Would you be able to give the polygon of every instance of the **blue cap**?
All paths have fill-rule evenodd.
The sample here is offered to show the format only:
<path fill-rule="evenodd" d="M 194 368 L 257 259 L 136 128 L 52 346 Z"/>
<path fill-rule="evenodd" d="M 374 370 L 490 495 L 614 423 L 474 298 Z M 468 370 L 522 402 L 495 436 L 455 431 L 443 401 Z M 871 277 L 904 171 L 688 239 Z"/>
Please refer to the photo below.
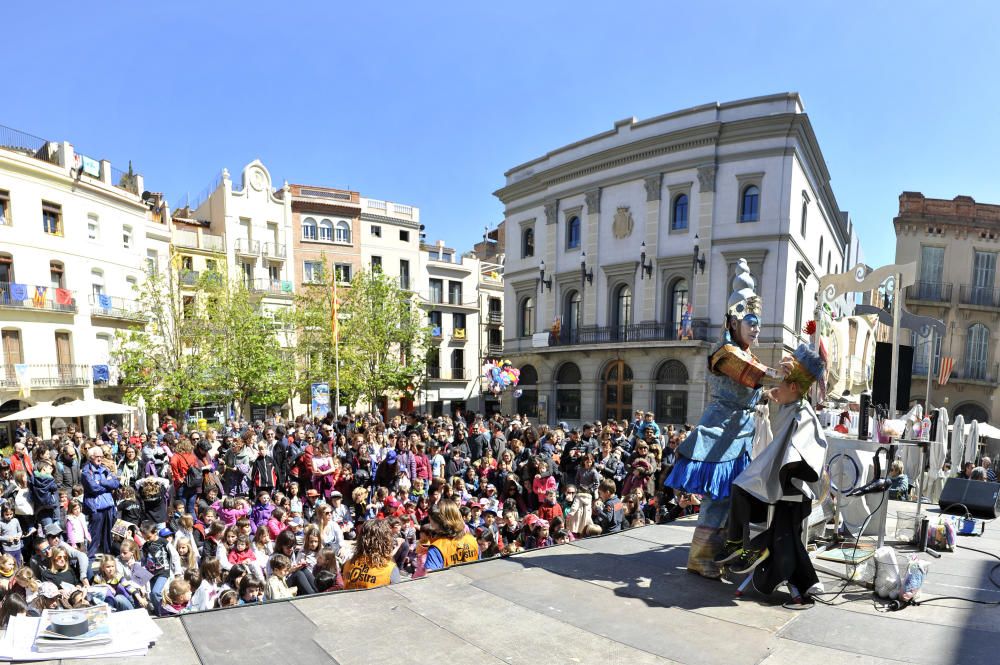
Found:
<path fill-rule="evenodd" d="M 395 463 L 397 458 L 397 454 L 395 450 L 391 450 L 387 453 L 386 460 L 389 464 Z"/>
<path fill-rule="evenodd" d="M 173 535 L 173 531 L 167 527 L 163 527 L 159 532 L 159 536 L 164 538 L 169 537 Z"/>

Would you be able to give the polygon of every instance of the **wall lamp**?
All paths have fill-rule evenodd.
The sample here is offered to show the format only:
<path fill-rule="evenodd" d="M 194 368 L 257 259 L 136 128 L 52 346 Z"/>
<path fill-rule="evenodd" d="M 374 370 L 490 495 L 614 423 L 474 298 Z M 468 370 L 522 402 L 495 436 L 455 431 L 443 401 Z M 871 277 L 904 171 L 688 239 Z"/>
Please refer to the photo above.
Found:
<path fill-rule="evenodd" d="M 545 264 L 544 259 L 540 265 L 540 289 L 543 293 L 546 289 L 551 291 L 552 285 L 552 278 L 545 279 Z"/>
<path fill-rule="evenodd" d="M 697 272 L 700 271 L 703 275 L 706 261 L 703 251 L 699 257 L 699 243 L 698 245 L 699 238 L 696 234 L 695 239 L 693 258 L 693 272 Z"/>
<path fill-rule="evenodd" d="M 651 278 L 653 269 L 652 259 L 647 265 L 646 258 L 646 245 L 644 241 L 641 243 L 640 266 L 640 280 L 647 276 Z"/>
<path fill-rule="evenodd" d="M 592 269 L 588 271 L 586 263 L 586 253 L 585 251 L 581 253 L 581 285 L 592 284 L 593 280 L 593 271 Z"/>

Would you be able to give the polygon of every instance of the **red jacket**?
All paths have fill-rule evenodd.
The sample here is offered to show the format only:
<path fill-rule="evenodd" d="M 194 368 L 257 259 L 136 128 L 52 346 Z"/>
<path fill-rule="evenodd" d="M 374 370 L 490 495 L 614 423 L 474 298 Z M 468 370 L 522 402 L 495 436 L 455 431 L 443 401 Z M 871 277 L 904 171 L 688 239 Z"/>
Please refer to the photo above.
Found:
<path fill-rule="evenodd" d="M 24 470 L 29 476 L 33 474 L 33 463 L 31 457 L 26 453 L 12 453 L 10 460 L 10 466 L 11 474 L 19 470 Z"/>
<path fill-rule="evenodd" d="M 192 466 L 200 466 L 201 464 L 196 456 L 191 452 L 186 452 L 173 455 L 169 462 L 172 472 L 174 488 L 177 492 L 184 483 L 188 469 Z"/>

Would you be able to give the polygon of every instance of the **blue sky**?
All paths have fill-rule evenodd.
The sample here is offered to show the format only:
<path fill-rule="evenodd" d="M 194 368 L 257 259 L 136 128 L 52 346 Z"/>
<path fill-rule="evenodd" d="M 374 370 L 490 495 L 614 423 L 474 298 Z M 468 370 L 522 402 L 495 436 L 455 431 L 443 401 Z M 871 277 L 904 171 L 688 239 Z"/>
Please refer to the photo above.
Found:
<path fill-rule="evenodd" d="M 174 205 L 187 192 L 194 198 L 225 165 L 236 174 L 247 161 L 261 157 L 276 180 L 354 188 L 364 195 L 419 205 L 429 237 L 466 249 L 502 217 L 502 207 L 491 193 L 503 184 L 503 171 L 549 150 L 612 127 L 615 119 L 651 116 L 694 105 L 790 90 L 800 91 L 825 155 L 838 201 L 858 223 L 869 264 L 879 265 L 893 260 L 892 220 L 901 190 L 916 190 L 937 198 L 968 194 L 980 201 L 1000 203 L 998 108 L 1000 44 L 994 32 L 1000 10 L 995 3 L 675 2 L 525 2 L 486 3 L 192 2 L 178 0 L 165 3 L 8 3 L 0 49 L 5 78 L 0 93 L 0 123 L 54 140 L 69 140 L 82 152 L 124 168 L 130 158 L 146 178 L 147 188 L 166 192 Z"/>

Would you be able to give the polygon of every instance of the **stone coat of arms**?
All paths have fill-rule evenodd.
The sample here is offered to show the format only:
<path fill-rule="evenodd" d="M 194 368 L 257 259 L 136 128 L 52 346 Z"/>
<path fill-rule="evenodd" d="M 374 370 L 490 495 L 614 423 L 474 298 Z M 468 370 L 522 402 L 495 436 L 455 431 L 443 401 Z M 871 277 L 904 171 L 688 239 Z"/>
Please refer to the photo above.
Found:
<path fill-rule="evenodd" d="M 628 206 L 619 206 L 613 219 L 612 230 L 613 234 L 616 239 L 624 239 L 631 235 L 634 225 L 633 217 Z"/>

